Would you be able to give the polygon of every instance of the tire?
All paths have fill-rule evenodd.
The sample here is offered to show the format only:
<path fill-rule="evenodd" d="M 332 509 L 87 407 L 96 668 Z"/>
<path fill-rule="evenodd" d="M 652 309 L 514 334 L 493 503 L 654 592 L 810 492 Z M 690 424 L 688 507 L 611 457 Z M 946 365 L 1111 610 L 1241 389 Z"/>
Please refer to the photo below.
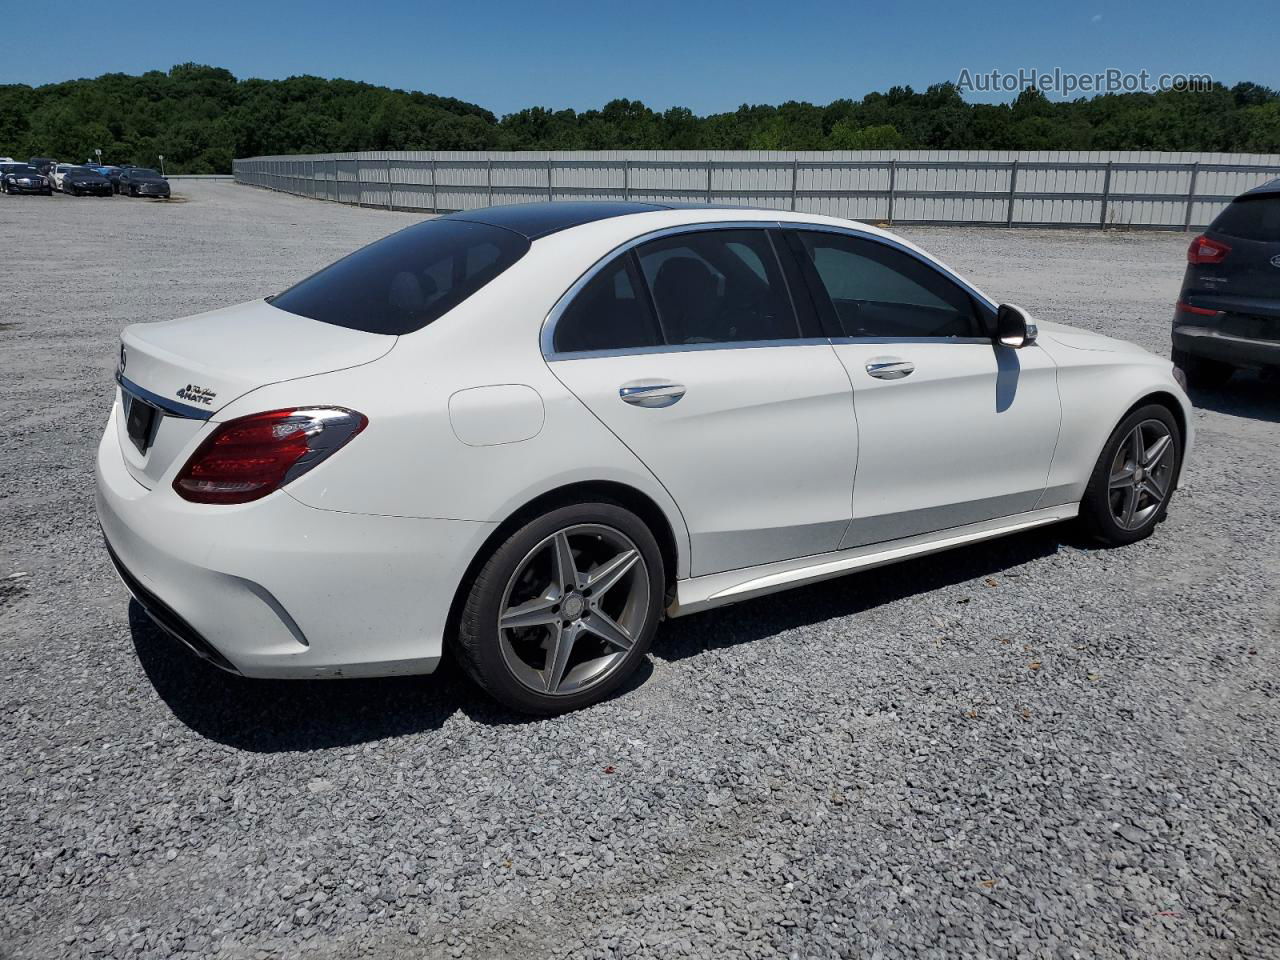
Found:
<path fill-rule="evenodd" d="M 1146 404 L 1128 414 L 1110 435 L 1094 468 L 1081 503 L 1080 520 L 1085 532 L 1094 540 L 1113 546 L 1129 544 L 1147 537 L 1165 517 L 1179 478 L 1182 463 L 1183 439 L 1177 420 L 1168 408 L 1159 404 Z M 1132 436 L 1142 427 L 1142 470 L 1134 469 L 1136 448 Z M 1157 446 L 1165 435 L 1170 440 L 1157 457 Z"/>
<path fill-rule="evenodd" d="M 135 198 L 138 196 L 136 188 L 131 186 L 129 190 L 129 196 Z"/>
<path fill-rule="evenodd" d="M 1223 386 L 1232 376 L 1234 369 L 1230 364 L 1200 357 L 1175 349 L 1172 353 L 1173 364 L 1184 372 L 1189 387 L 1195 389 L 1213 389 Z"/>
<path fill-rule="evenodd" d="M 591 502 L 561 507 L 528 521 L 495 548 L 473 580 L 461 615 L 455 651 L 460 665 L 481 688 L 507 707 L 525 714 L 549 715 L 576 710 L 607 698 L 644 660 L 662 614 L 666 580 L 661 551 L 652 532 L 635 514 L 612 502 Z M 572 558 L 573 572 L 562 574 L 565 543 Z M 508 627 L 499 626 L 502 618 L 528 621 Z M 565 657 L 557 661 L 554 651 L 564 651 Z"/>

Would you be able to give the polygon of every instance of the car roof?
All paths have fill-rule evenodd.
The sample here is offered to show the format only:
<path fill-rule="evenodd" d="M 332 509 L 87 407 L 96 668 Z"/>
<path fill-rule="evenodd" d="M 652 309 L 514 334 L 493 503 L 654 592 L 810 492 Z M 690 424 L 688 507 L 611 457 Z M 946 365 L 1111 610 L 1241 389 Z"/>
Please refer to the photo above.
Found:
<path fill-rule="evenodd" d="M 459 212 L 440 218 L 481 223 L 506 229 L 521 235 L 532 241 L 571 228 L 602 220 L 641 213 L 689 208 L 706 209 L 738 209 L 721 205 L 642 202 L 636 201 L 558 201 L 503 205 Z"/>
<path fill-rule="evenodd" d="M 1242 196 L 1252 196 L 1262 194 L 1267 194 L 1280 193 L 1280 177 L 1245 192 Z"/>

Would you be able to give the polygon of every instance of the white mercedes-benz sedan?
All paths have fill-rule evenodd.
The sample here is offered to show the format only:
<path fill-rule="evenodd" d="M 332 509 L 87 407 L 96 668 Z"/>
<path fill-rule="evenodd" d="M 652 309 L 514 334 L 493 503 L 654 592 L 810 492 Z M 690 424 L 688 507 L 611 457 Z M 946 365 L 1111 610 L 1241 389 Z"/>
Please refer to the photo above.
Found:
<path fill-rule="evenodd" d="M 1107 336 L 1031 320 L 1022 309 L 994 301 L 916 246 L 874 227 L 816 215 L 708 206 L 570 202 L 495 207 L 426 220 L 363 248 L 276 296 L 188 318 L 127 327 L 121 341 L 116 399 L 97 456 L 97 507 L 111 557 L 130 592 L 162 628 L 218 667 L 252 677 L 343 677 L 432 672 L 446 651 L 490 694 L 517 710 L 551 714 L 607 697 L 644 658 L 661 620 L 894 561 L 1074 518 L 1099 540 L 1120 545 L 1146 537 L 1165 514 L 1191 441 L 1190 405 L 1169 361 Z"/>

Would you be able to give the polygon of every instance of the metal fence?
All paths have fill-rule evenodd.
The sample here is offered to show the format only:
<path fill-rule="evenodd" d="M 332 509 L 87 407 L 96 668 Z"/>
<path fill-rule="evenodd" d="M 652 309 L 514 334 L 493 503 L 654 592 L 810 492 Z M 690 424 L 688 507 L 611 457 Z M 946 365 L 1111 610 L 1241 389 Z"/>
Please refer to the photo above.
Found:
<path fill-rule="evenodd" d="M 413 211 L 446 212 L 518 202 L 602 199 L 730 204 L 818 213 L 871 222 L 907 224 L 972 224 L 1035 227 L 1113 227 L 1186 230 L 1207 225 L 1226 202 L 1248 189 L 1280 175 L 1280 155 L 1189 154 L 1140 152 L 852 151 L 782 153 L 759 151 L 637 151 L 492 153 L 376 152 L 236 159 L 232 168 L 237 182 L 317 199 Z"/>

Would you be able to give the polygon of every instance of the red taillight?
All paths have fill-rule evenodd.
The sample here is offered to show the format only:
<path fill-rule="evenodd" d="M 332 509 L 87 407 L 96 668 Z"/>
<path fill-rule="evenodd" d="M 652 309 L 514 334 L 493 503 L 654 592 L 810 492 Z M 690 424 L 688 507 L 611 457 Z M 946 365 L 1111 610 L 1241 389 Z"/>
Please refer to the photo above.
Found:
<path fill-rule="evenodd" d="M 301 408 L 274 411 L 251 415 L 220 424 L 195 452 L 174 480 L 174 489 L 182 498 L 193 502 L 223 504 L 246 503 L 263 497 L 311 469 L 347 443 L 368 424 L 363 414 L 340 408 Z"/>
<path fill-rule="evenodd" d="M 1192 264 L 1216 264 L 1222 262 L 1230 251 L 1231 247 L 1202 235 L 1195 238 L 1191 243 L 1188 249 L 1187 256 L 1188 262 Z"/>
<path fill-rule="evenodd" d="M 1216 316 L 1219 311 L 1214 309 L 1205 308 L 1192 306 L 1180 301 L 1176 305 L 1176 309 L 1180 311 L 1196 315 L 1209 316 Z"/>

